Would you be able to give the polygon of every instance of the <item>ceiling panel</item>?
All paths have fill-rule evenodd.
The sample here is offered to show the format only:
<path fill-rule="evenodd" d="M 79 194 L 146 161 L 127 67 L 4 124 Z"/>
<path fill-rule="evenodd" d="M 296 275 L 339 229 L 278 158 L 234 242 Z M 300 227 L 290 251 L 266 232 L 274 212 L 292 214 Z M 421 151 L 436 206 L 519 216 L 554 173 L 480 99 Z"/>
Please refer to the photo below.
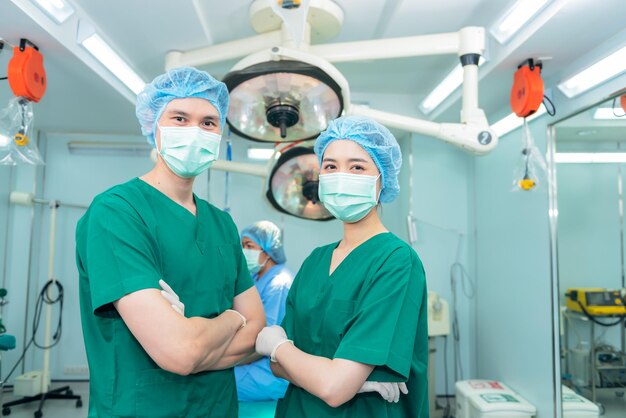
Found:
<path fill-rule="evenodd" d="M 471 17 L 478 14 L 481 21 L 485 21 L 485 13 L 476 13 L 480 10 L 492 12 L 486 15 L 492 14 L 497 10 L 501 9 L 506 2 L 499 0 L 457 0 L 435 1 L 421 1 L 403 0 L 387 24 L 383 36 L 384 38 L 450 32 L 454 32 L 465 26 L 474 26 L 484 24 Z"/>
<path fill-rule="evenodd" d="M 379 17 L 384 13 L 384 9 L 388 0 L 369 1 L 357 0 L 337 0 L 336 2 L 342 9 L 344 13 L 344 21 L 339 35 L 328 42 L 344 42 L 358 40 L 373 39 L 376 26 L 378 25 Z"/>
<path fill-rule="evenodd" d="M 27 16 L 9 2 L 3 0 L 0 4 L 0 36 L 12 43 L 18 43 L 21 36 L 26 36 L 38 46 L 43 55 L 48 81 L 46 94 L 39 103 L 34 104 L 35 127 L 46 131 L 124 133 L 140 133 L 134 114 L 134 107 L 124 98 L 61 45 L 50 37 Z M 0 81 L 0 108 L 4 108 L 13 96 L 7 81 Z M 12 52 L 8 47 L 0 55 L 0 75 L 4 76 Z"/>
<path fill-rule="evenodd" d="M 110 0 L 103 1 L 82 0 L 72 0 L 85 11 L 104 33 L 105 37 L 114 47 L 146 81 L 150 79 L 164 71 L 164 57 L 166 52 L 172 50 L 187 50 L 206 46 L 208 42 L 204 33 L 202 26 L 191 1 L 152 0 L 148 1 Z M 214 3 L 229 3 L 212 1 Z"/>
<path fill-rule="evenodd" d="M 214 44 L 235 40 L 256 35 L 249 22 L 249 6 L 251 2 L 247 1 L 225 1 L 203 0 L 194 0 L 203 14 L 204 19 L 210 29 L 212 39 Z"/>
<path fill-rule="evenodd" d="M 255 35 L 249 24 L 248 9 L 252 1 L 196 0 L 174 1 L 168 0 L 135 1 L 121 0 L 70 0 L 84 10 L 98 25 L 104 36 L 145 79 L 149 80 L 163 71 L 165 53 L 170 50 L 189 50 Z M 563 75 L 564 69 L 626 28 L 626 8 L 621 0 L 577 0 L 567 2 L 557 15 L 519 47 L 493 44 L 498 61 L 480 83 L 480 103 L 485 109 L 490 121 L 508 111 L 508 99 L 513 73 L 517 65 L 527 57 L 550 56 L 554 59 L 545 62 L 544 77 L 552 87 Z M 7 0 L 0 2 L 0 37 L 17 38 L 25 33 L 42 47 L 51 81 L 48 94 L 40 105 L 38 123 L 57 129 L 91 129 L 95 131 L 137 132 L 131 105 Z M 340 34 L 330 42 L 353 41 L 455 31 L 467 25 L 490 25 L 512 4 L 513 0 L 456 0 L 436 1 L 396 0 L 336 0 L 346 15 Z M 353 63 L 342 63 L 337 65 L 349 81 L 352 91 L 359 94 L 393 94 L 410 95 L 416 104 L 432 90 L 456 62 L 455 56 L 435 56 Z M 217 77 L 223 77 L 237 60 L 203 67 Z M 437 118 L 454 122 L 459 117 L 460 101 L 456 101 Z M 0 90 L 0 100 L 10 97 L 5 83 Z M 6 51 L 0 58 L 0 65 L 5 68 L 8 55 Z"/>

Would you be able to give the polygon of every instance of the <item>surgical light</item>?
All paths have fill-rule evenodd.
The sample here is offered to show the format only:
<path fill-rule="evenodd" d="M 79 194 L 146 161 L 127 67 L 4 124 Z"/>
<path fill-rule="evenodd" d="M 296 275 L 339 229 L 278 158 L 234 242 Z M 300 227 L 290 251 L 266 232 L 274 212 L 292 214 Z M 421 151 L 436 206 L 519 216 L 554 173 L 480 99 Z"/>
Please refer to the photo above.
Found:
<path fill-rule="evenodd" d="M 243 69 L 230 72 L 223 80 L 230 92 L 230 103 L 227 121 L 233 132 L 242 137 L 253 140 L 271 142 L 289 142 L 314 138 L 327 127 L 328 122 L 340 116 L 343 110 L 343 100 L 340 87 L 331 77 L 320 68 L 304 62 L 288 60 L 279 60 L 254 64 Z"/>
<path fill-rule="evenodd" d="M 106 67 L 121 81 L 132 91 L 137 94 L 141 91 L 146 84 L 116 52 L 96 33 L 84 39 L 81 43 L 92 55 Z"/>
<path fill-rule="evenodd" d="M 625 46 L 564 81 L 557 86 L 568 98 L 574 97 L 626 71 L 626 46 Z"/>
<path fill-rule="evenodd" d="M 554 157 L 556 163 L 596 163 L 594 164 L 603 163 L 626 163 L 626 153 L 614 152 L 578 153 L 580 152 L 562 152 L 558 153 L 555 153 Z"/>
<path fill-rule="evenodd" d="M 523 118 L 518 117 L 516 114 L 512 113 L 495 123 L 491 125 L 492 130 L 500 137 L 522 126 L 523 124 Z M 546 114 L 546 108 L 543 106 L 538 109 L 536 113 L 527 118 L 529 122 L 533 120 Z"/>
<path fill-rule="evenodd" d="M 506 43 L 509 39 L 519 31 L 522 27 L 525 24 L 543 8 L 551 0 L 518 0 L 495 24 L 491 29 L 491 32 L 496 39 L 502 44 Z"/>
<path fill-rule="evenodd" d="M 613 108 L 599 108 L 594 111 L 593 119 L 600 120 L 622 120 L 626 121 L 626 113 L 621 115 L 617 114 Z"/>
<path fill-rule="evenodd" d="M 70 16 L 74 14 L 75 10 L 67 1 L 63 0 L 32 0 L 35 4 L 43 10 L 47 15 L 53 19 L 59 24 L 61 24 L 67 20 Z"/>
<path fill-rule="evenodd" d="M 437 107 L 461 85 L 463 81 L 463 66 L 457 65 L 431 92 L 422 102 L 420 105 L 420 109 L 426 114 L 428 114 Z M 483 65 L 485 61 L 482 55 L 479 60 L 479 67 Z"/>
<path fill-rule="evenodd" d="M 334 218 L 319 201 L 318 191 L 319 181 L 319 161 L 311 148 L 295 147 L 285 151 L 278 160 L 273 168 L 269 178 L 266 196 L 273 207 L 280 211 L 297 217 L 314 220 L 328 220 Z"/>

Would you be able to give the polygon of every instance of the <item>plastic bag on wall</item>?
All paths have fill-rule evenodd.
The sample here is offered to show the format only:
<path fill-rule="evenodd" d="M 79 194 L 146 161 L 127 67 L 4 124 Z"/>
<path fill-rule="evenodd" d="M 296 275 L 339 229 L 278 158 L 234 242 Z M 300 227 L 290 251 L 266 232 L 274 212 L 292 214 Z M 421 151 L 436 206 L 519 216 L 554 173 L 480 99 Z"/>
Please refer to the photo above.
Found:
<path fill-rule="evenodd" d="M 0 122 L 0 165 L 15 165 L 14 156 L 14 149 L 15 147 L 7 131 L 3 127 Z"/>
<path fill-rule="evenodd" d="M 0 111 L 0 164 L 9 165 L 21 164 L 42 165 L 44 162 L 33 138 L 34 131 L 33 127 L 34 117 L 32 102 L 22 97 L 18 97 L 11 100 L 8 106 Z"/>
<path fill-rule="evenodd" d="M 534 191 L 541 188 L 541 186 L 547 182 L 547 165 L 543 156 L 535 144 L 525 117 L 523 128 L 523 139 L 522 137 L 523 146 L 513 174 L 513 191 Z"/>

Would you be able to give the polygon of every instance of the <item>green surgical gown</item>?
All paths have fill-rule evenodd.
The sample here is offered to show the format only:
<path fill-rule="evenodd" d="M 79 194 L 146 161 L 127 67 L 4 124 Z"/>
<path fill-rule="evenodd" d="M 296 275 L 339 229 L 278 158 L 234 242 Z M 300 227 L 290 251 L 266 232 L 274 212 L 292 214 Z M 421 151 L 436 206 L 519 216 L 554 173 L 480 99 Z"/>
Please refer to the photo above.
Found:
<path fill-rule="evenodd" d="M 82 327 L 90 370 L 90 394 L 89 417 L 220 417 L 237 418 L 237 396 L 233 369 L 181 376 L 163 370 L 147 355 L 118 314 L 112 303 L 129 293 L 148 288 L 159 288 L 158 281 L 161 277 L 176 291 L 185 305 L 186 316 L 214 317 L 232 307 L 234 297 L 253 285 L 242 253 L 237 230 L 230 216 L 194 195 L 197 211 L 195 216 L 144 181 L 137 178 L 114 187 L 95 198 L 89 209 L 77 225 L 76 240 Z"/>
<path fill-rule="evenodd" d="M 368 381 L 382 381 L 407 382 L 409 395 L 401 395 L 399 403 L 388 403 L 377 393 L 357 394 L 353 399 L 337 408 L 333 408 L 305 390 L 290 384 L 285 397 L 278 404 L 276 418 L 291 418 L 355 417 L 362 418 L 425 418 L 429 417 L 427 373 L 428 351 L 427 318 L 427 295 L 424 271 L 420 259 L 411 247 L 391 233 L 383 233 L 373 237 L 352 251 L 330 276 L 329 271 L 333 250 L 337 247 L 337 243 L 316 249 L 304 262 L 292 285 L 288 298 L 283 326 L 297 347 L 307 353 L 328 358 L 341 358 L 375 366 Z"/>

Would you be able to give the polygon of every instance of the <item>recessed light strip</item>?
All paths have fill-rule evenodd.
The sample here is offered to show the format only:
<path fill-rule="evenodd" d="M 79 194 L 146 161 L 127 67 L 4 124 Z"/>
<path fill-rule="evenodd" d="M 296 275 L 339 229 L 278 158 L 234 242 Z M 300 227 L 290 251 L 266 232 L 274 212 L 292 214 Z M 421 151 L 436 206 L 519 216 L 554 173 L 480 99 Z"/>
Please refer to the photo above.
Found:
<path fill-rule="evenodd" d="M 491 125 L 491 127 L 496 134 L 501 137 L 510 132 L 522 126 L 523 124 L 523 118 L 519 117 L 514 113 L 512 113 L 497 122 Z M 533 120 L 546 114 L 546 110 L 545 106 L 541 106 L 536 113 L 527 118 L 529 122 Z"/>
<path fill-rule="evenodd" d="M 67 20 L 75 11 L 73 7 L 65 0 L 31 0 L 42 10 L 57 23 L 61 24 Z"/>
<path fill-rule="evenodd" d="M 626 163 L 626 153 L 614 152 L 597 152 L 593 153 L 567 152 L 562 152 L 558 153 L 555 153 L 555 162 L 560 164 L 565 163 L 596 163 L 594 164 L 603 163 Z"/>
<path fill-rule="evenodd" d="M 457 65 L 433 90 L 422 102 L 420 106 L 421 109 L 426 115 L 437 107 L 461 85 L 463 81 L 463 68 L 461 65 Z M 485 63 L 485 59 L 481 55 L 479 62 L 479 67 Z"/>
<path fill-rule="evenodd" d="M 623 109 L 603 108 L 599 108 L 594 111 L 593 119 L 600 120 L 621 120 L 626 122 L 626 113 Z"/>
<path fill-rule="evenodd" d="M 92 55 L 106 67 L 121 81 L 132 91 L 137 94 L 141 91 L 146 84 L 116 52 L 96 33 L 84 39 L 81 43 Z"/>
<path fill-rule="evenodd" d="M 622 73 L 626 72 L 626 45 L 618 50 L 593 64 L 559 84 L 558 87 L 568 98 L 572 98 Z"/>
<path fill-rule="evenodd" d="M 491 33 L 502 45 L 510 39 L 533 17 L 551 0 L 518 0 L 496 23 L 491 29 Z"/>

